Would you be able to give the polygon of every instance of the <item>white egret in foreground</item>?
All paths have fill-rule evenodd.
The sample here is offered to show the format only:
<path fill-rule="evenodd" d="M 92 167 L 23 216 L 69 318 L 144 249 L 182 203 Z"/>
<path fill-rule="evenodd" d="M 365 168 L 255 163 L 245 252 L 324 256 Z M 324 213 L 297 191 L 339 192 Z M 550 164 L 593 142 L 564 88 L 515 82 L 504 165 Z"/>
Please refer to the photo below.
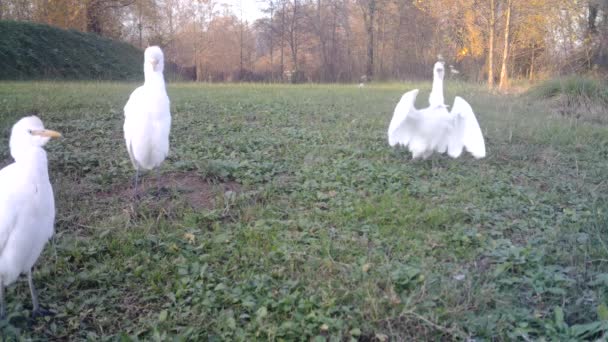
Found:
<path fill-rule="evenodd" d="M 137 186 L 140 169 L 151 170 L 159 167 L 169 153 L 169 136 L 171 123 L 170 102 L 166 92 L 163 73 L 164 65 L 164 58 L 162 50 L 157 46 L 152 46 L 145 49 L 144 60 L 144 73 L 145 79 L 144 84 L 133 91 L 124 109 L 125 120 L 124 125 L 124 135 L 127 149 L 132 163 L 136 171 L 134 189 L 134 193 L 137 194 Z"/>
<path fill-rule="evenodd" d="M 412 90 L 404 94 L 395 109 L 388 131 L 388 140 L 391 147 L 399 144 L 408 147 L 413 159 L 420 157 L 427 159 L 433 152 L 446 153 L 455 159 L 460 156 L 464 147 L 476 158 L 484 158 L 486 153 L 484 139 L 482 133 L 471 106 L 462 97 L 456 97 L 451 111 L 448 112 L 447 107 L 443 101 L 443 80 L 444 70 L 442 61 L 435 64 L 433 86 L 429 101 L 431 105 L 427 108 L 419 110 L 413 106 L 419 89 Z"/>
<path fill-rule="evenodd" d="M 38 302 L 32 276 L 32 268 L 42 251 L 45 245 L 54 233 L 55 208 L 53 190 L 49 180 L 46 151 L 42 147 L 52 138 L 56 138 L 62 136 L 57 132 L 45 129 L 42 122 L 37 116 L 30 116 L 21 119 L 13 126 L 10 141 L 10 152 L 15 162 L 0 170 L 0 316 L 5 318 L 6 310 L 4 300 L 4 288 L 14 282 L 21 273 L 27 273 L 33 307 L 32 316 L 37 316 L 43 314 Z"/>

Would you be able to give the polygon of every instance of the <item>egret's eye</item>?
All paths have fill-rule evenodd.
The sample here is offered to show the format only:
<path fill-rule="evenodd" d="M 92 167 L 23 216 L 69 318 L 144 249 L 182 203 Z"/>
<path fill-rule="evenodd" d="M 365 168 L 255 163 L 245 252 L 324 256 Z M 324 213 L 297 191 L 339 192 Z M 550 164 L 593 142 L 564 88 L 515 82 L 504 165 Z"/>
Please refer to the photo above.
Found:
<path fill-rule="evenodd" d="M 33 130 L 29 129 L 28 129 L 28 133 L 31 135 L 33 135 Z"/>

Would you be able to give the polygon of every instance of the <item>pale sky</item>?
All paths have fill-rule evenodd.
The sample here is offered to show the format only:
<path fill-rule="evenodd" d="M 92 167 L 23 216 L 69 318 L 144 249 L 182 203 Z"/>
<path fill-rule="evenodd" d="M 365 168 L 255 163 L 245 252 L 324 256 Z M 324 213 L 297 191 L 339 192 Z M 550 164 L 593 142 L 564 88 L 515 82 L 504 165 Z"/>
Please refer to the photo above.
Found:
<path fill-rule="evenodd" d="M 230 6 L 233 13 L 238 17 L 240 17 L 240 7 L 242 3 L 243 9 L 243 19 L 248 21 L 249 23 L 253 23 L 257 19 L 261 18 L 265 14 L 260 10 L 263 5 L 256 0 L 222 0 L 218 3 L 223 3 Z"/>

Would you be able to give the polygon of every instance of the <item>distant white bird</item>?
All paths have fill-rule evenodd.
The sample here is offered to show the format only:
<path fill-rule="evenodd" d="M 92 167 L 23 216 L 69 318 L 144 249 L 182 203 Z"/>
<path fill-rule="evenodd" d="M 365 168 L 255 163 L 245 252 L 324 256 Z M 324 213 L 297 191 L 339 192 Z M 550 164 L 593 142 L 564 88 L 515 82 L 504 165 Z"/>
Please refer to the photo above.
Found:
<path fill-rule="evenodd" d="M 408 147 L 413 159 L 420 157 L 427 159 L 433 152 L 446 153 L 455 159 L 460 156 L 464 147 L 476 158 L 484 158 L 486 153 L 484 139 L 482 133 L 471 106 L 462 97 L 456 97 L 451 111 L 448 113 L 447 106 L 443 102 L 443 64 L 440 69 L 436 62 L 434 70 L 433 90 L 429 99 L 431 106 L 427 108 L 419 110 L 414 107 L 414 103 L 419 90 L 417 89 L 405 93 L 396 107 L 388 131 L 388 140 L 391 147 L 400 144 Z"/>
<path fill-rule="evenodd" d="M 359 84 L 358 87 L 361 88 L 365 87 L 365 85 L 363 82 Z"/>
<path fill-rule="evenodd" d="M 33 307 L 32 316 L 37 316 L 43 314 L 38 302 L 32 276 L 32 268 L 42 251 L 45 245 L 54 233 L 55 208 L 53 190 L 49 180 L 46 151 L 42 148 L 51 138 L 56 138 L 62 136 L 57 132 L 45 129 L 42 122 L 37 116 L 29 116 L 21 119 L 13 126 L 10 141 L 10 152 L 15 162 L 0 170 L 0 316 L 5 318 L 6 310 L 4 300 L 4 288 L 14 282 L 21 273 L 27 273 Z"/>
<path fill-rule="evenodd" d="M 138 87 L 131 95 L 124 109 L 125 120 L 124 125 L 124 135 L 127 149 L 132 163 L 136 170 L 134 190 L 137 195 L 137 186 L 140 169 L 149 170 L 159 167 L 169 153 L 169 136 L 171 124 L 170 102 L 166 92 L 163 73 L 164 65 L 164 56 L 162 50 L 157 46 L 152 46 L 145 49 L 144 60 L 144 72 L 145 80 L 143 86 Z"/>

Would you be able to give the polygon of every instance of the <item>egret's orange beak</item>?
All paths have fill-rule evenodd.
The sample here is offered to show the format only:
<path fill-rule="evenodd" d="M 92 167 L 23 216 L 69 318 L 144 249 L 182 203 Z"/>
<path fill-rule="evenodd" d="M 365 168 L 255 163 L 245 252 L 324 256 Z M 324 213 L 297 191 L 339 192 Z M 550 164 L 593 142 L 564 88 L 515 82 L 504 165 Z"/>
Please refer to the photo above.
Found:
<path fill-rule="evenodd" d="M 58 138 L 62 136 L 61 133 L 60 133 L 56 131 L 44 129 L 45 130 L 37 130 L 31 131 L 31 134 L 37 136 L 53 138 Z"/>

